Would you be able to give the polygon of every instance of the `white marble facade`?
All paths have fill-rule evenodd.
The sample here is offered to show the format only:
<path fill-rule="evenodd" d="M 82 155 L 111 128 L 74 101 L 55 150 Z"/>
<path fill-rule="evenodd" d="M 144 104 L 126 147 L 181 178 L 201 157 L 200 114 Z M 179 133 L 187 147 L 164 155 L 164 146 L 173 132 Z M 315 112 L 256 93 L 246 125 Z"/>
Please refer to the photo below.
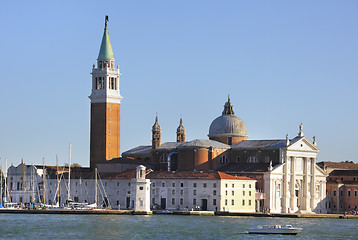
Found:
<path fill-rule="evenodd" d="M 327 175 L 321 168 L 316 165 L 316 159 L 319 149 L 304 136 L 298 138 L 292 143 L 288 142 L 287 147 L 281 149 L 280 160 L 281 163 L 270 169 L 264 175 L 264 182 L 266 197 L 264 207 L 273 213 L 292 213 L 301 212 L 308 213 L 312 212 L 319 213 L 326 213 L 325 205 L 326 197 L 326 179 Z"/>

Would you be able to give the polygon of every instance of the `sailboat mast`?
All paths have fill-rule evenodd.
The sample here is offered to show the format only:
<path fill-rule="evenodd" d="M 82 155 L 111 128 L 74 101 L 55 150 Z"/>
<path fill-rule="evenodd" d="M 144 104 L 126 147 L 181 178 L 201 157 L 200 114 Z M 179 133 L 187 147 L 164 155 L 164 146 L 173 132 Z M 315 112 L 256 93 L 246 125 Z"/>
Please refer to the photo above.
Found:
<path fill-rule="evenodd" d="M 56 153 L 56 169 L 57 183 L 57 194 L 56 192 L 57 196 L 57 202 L 59 205 L 59 178 L 58 171 L 59 173 L 58 164 L 58 156 Z"/>
<path fill-rule="evenodd" d="M 2 206 L 3 204 L 3 173 L 2 162 L 2 158 L 1 161 L 1 181 L 0 179 L 1 183 L 0 182 L 1 185 L 0 198 L 0 202 Z"/>
<path fill-rule="evenodd" d="M 5 202 L 7 202 L 7 157 L 5 160 L 5 165 L 6 175 L 4 175 L 5 179 Z"/>
<path fill-rule="evenodd" d="M 69 175 L 68 184 L 68 200 L 69 200 L 71 199 L 70 194 L 70 182 L 71 176 L 70 178 L 71 170 L 71 145 L 70 143 L 69 150 L 69 173 L 68 177 Z"/>
<path fill-rule="evenodd" d="M 22 202 L 24 205 L 25 201 L 25 180 L 24 167 L 23 158 L 22 161 L 22 180 L 23 180 L 22 185 L 23 195 Z"/>
<path fill-rule="evenodd" d="M 34 184 L 35 186 L 34 182 L 35 176 L 34 166 L 32 162 L 31 178 L 32 192 L 32 204 L 35 204 L 35 196 L 34 192 L 35 193 L 34 191 L 35 187 Z"/>
<path fill-rule="evenodd" d="M 43 157 L 43 183 L 44 187 L 43 194 L 43 201 L 45 205 L 46 203 L 46 173 L 45 164 L 45 160 Z"/>
<path fill-rule="evenodd" d="M 97 209 L 97 200 L 98 198 L 97 193 L 98 195 L 97 190 L 97 168 L 95 168 L 95 206 Z"/>

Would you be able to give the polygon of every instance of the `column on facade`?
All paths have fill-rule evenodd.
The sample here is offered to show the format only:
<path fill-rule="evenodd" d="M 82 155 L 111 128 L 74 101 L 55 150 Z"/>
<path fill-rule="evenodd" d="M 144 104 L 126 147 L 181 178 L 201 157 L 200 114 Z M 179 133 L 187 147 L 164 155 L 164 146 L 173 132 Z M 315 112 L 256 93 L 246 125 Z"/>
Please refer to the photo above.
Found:
<path fill-rule="evenodd" d="M 304 187 L 304 191 L 302 205 L 302 210 L 310 211 L 310 205 L 309 188 L 309 170 L 308 165 L 309 167 L 309 158 L 304 158 L 304 178 L 303 183 Z"/>
<path fill-rule="evenodd" d="M 282 204 L 283 212 L 286 213 L 288 212 L 289 203 L 288 200 L 289 199 L 288 194 L 288 163 L 289 158 L 290 157 L 286 156 L 286 161 L 283 170 L 283 179 L 284 177 L 283 186 Z"/>
<path fill-rule="evenodd" d="M 310 188 L 311 186 L 310 197 L 310 206 L 312 211 L 314 211 L 315 207 L 315 180 L 316 182 L 315 174 L 315 170 L 316 160 L 315 158 L 311 158 L 311 183 Z"/>
<path fill-rule="evenodd" d="M 295 162 L 296 158 L 295 157 L 291 157 L 291 172 L 290 187 L 291 191 L 290 192 L 290 207 L 291 211 L 294 211 L 295 207 L 295 198 L 296 200 L 295 193 Z"/>

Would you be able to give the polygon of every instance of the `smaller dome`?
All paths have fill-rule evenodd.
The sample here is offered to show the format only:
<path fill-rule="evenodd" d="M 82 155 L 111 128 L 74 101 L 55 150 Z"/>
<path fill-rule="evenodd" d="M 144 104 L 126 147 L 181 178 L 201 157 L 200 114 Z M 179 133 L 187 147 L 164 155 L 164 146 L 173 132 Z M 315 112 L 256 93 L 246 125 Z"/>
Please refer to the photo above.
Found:
<path fill-rule="evenodd" d="M 177 129 L 177 133 L 185 133 L 185 129 L 182 122 L 182 118 L 181 117 L 179 127 Z"/>

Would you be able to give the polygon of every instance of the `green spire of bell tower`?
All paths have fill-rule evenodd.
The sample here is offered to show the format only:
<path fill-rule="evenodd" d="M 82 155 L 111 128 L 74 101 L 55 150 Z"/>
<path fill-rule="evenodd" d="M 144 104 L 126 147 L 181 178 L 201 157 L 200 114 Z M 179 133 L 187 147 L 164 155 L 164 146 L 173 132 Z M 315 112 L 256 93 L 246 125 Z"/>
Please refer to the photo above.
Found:
<path fill-rule="evenodd" d="M 105 25 L 104 32 L 100 49 L 98 57 L 98 60 L 114 60 L 114 57 L 112 48 L 108 32 L 107 24 L 108 20 L 108 16 L 106 14 L 105 21 Z"/>

